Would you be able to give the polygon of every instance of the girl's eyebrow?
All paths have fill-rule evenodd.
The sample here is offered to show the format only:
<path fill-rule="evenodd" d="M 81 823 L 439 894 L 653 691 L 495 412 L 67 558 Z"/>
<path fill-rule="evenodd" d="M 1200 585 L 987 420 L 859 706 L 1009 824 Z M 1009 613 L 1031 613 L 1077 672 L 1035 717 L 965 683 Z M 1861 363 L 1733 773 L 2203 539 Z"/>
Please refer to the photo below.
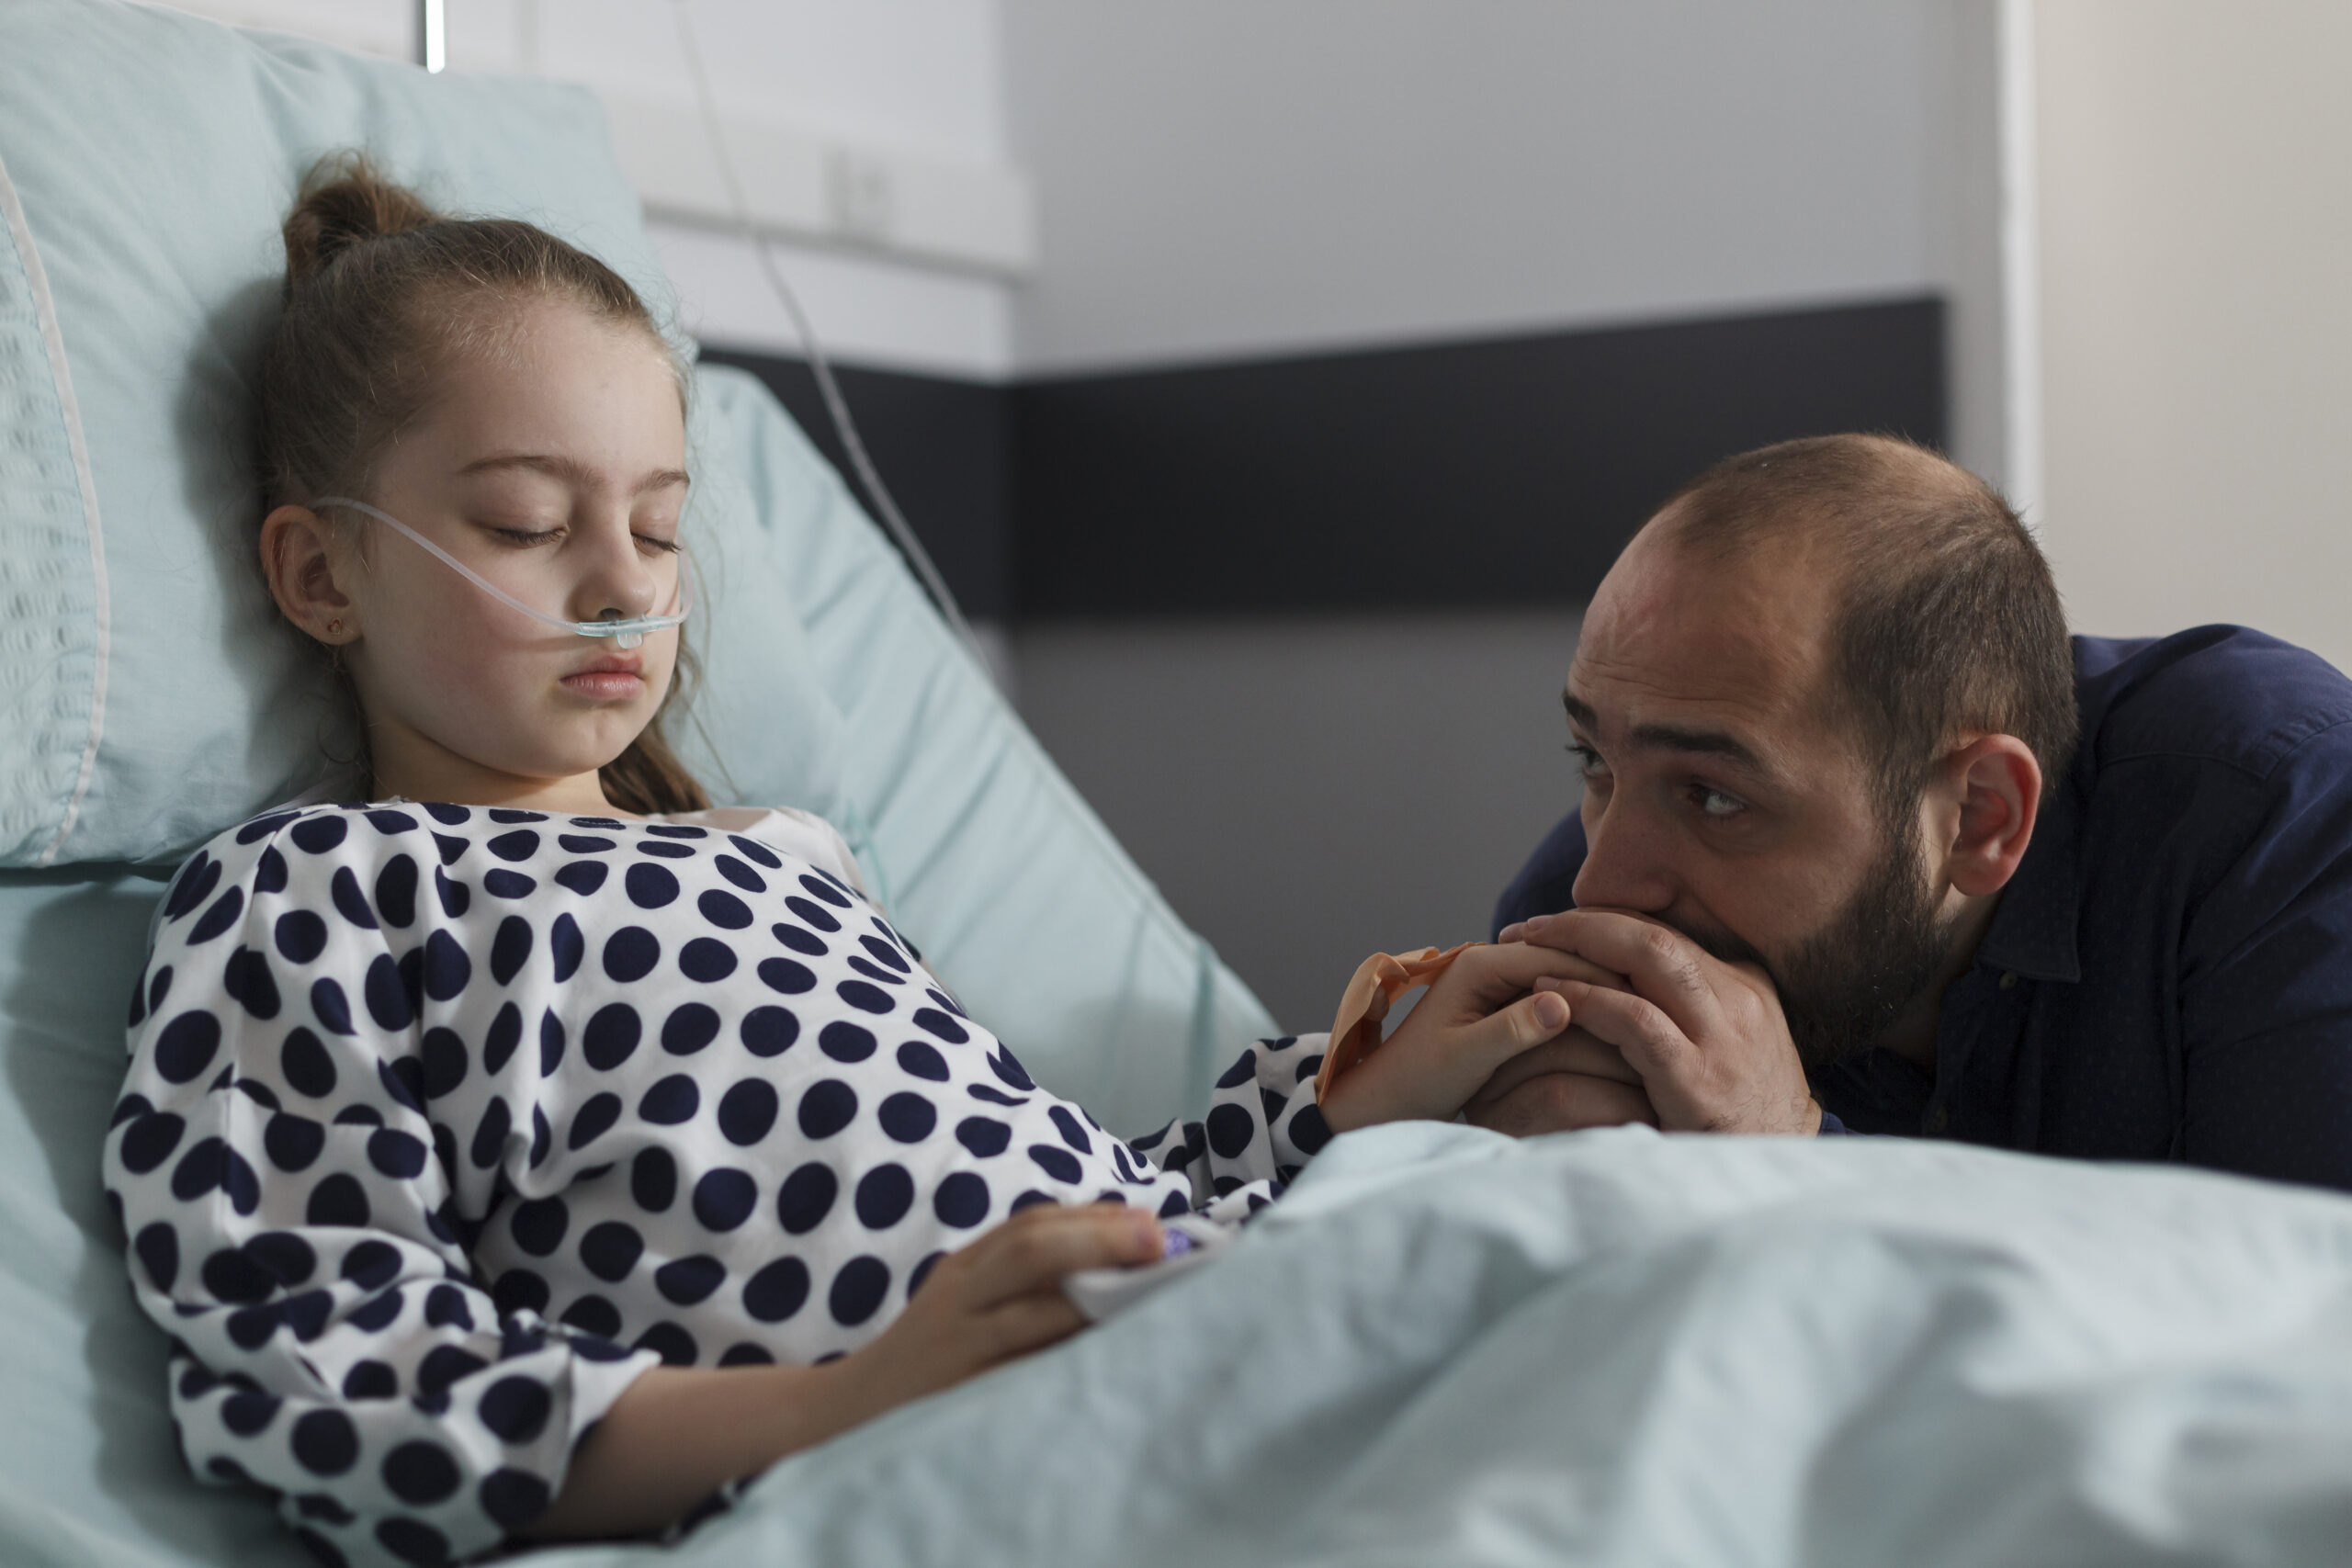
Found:
<path fill-rule="evenodd" d="M 474 460 L 457 470 L 460 478 L 506 468 L 521 468 L 543 473 L 579 488 L 594 488 L 599 479 L 592 470 L 573 459 L 555 455 L 530 453 L 497 453 Z M 681 468 L 666 468 L 651 471 L 634 487 L 632 495 L 642 495 L 666 487 L 690 485 L 690 476 Z"/>

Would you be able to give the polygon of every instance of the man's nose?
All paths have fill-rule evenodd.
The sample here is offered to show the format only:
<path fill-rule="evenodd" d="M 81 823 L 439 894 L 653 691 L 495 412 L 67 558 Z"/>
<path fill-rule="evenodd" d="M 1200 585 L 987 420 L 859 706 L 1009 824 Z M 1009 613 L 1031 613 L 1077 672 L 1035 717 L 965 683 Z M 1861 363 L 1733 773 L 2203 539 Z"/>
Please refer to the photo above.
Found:
<path fill-rule="evenodd" d="M 1577 908 L 1611 908 L 1660 916 L 1674 903 L 1679 886 L 1670 861 L 1671 840 L 1666 825 L 1616 795 L 1586 818 L 1588 852 L 1573 886 L 1572 896 Z"/>

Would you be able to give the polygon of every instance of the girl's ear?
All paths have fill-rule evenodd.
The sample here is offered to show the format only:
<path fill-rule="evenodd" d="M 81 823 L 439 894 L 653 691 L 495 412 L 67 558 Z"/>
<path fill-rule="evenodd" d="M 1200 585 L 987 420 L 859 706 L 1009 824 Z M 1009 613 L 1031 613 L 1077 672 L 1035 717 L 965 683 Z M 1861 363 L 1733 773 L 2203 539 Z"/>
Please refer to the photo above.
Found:
<path fill-rule="evenodd" d="M 273 597 L 288 621 L 316 640 L 334 649 L 356 641 L 361 632 L 356 604 L 338 580 L 339 551 L 335 535 L 317 514 L 305 506 L 285 505 L 273 510 L 263 522 L 259 540 L 262 563 Z"/>

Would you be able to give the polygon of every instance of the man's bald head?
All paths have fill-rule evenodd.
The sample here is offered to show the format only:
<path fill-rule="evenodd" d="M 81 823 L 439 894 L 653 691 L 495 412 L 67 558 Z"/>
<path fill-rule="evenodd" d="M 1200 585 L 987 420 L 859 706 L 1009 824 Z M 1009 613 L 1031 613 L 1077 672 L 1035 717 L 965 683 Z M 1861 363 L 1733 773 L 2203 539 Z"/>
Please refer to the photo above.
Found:
<path fill-rule="evenodd" d="M 1825 702 L 1876 763 L 1885 806 L 1907 807 L 1935 759 L 1963 734 L 2009 734 L 2026 742 L 2041 765 L 2046 795 L 2070 764 L 2079 728 L 2064 611 L 2046 558 L 2000 495 L 1975 476 L 1927 449 L 1887 436 L 1843 434 L 1788 442 L 1738 455 L 1709 469 L 1668 500 L 1628 551 L 1669 550 L 1718 569 L 1750 570 L 1829 591 L 1822 655 Z"/>

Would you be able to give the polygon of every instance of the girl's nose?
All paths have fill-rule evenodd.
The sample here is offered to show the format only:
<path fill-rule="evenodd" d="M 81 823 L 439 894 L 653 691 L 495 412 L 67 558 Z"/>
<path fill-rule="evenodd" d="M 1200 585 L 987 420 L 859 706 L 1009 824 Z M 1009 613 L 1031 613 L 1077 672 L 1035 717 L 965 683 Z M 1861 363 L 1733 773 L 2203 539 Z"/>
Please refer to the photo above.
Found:
<path fill-rule="evenodd" d="M 593 538 L 581 541 L 590 556 L 573 596 L 576 617 L 583 620 L 627 619 L 655 613 L 663 606 L 656 603 L 662 592 L 662 575 L 640 550 L 626 514 L 616 519 L 601 519 L 593 531 Z"/>

